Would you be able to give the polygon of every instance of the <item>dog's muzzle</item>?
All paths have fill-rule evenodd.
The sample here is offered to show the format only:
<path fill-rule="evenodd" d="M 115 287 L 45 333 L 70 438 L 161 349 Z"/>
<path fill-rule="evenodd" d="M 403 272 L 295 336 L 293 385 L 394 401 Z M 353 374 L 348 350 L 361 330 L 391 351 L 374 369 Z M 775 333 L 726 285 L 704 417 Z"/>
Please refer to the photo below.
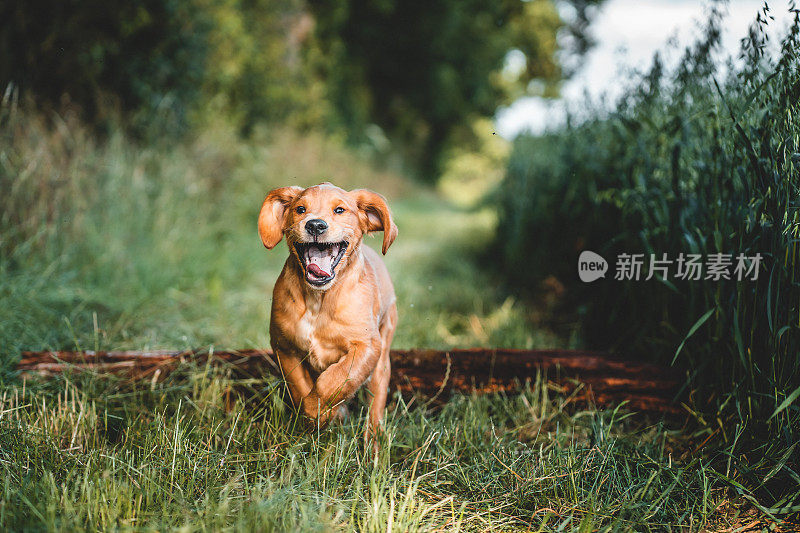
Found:
<path fill-rule="evenodd" d="M 305 274 L 306 281 L 313 285 L 321 286 L 333 280 L 336 274 L 335 269 L 344 255 L 349 243 L 345 241 L 327 243 L 319 242 L 298 242 L 294 244 L 296 250 Z"/>

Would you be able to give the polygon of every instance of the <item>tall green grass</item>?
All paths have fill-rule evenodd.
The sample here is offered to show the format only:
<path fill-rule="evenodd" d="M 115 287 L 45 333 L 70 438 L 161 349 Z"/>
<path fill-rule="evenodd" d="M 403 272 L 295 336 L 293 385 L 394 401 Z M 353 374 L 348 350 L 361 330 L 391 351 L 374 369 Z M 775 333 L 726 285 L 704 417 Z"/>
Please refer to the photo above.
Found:
<path fill-rule="evenodd" d="M 503 293 L 471 259 L 492 239 L 493 213 L 455 209 L 427 189 L 363 163 L 329 139 L 287 131 L 263 132 L 260 143 L 241 142 L 223 123 L 185 144 L 137 145 L 119 133 L 99 141 L 71 117 L 47 116 L 9 106 L 3 118 L 0 151 L 0 270 L 0 530 L 108 530 L 501 531 L 538 529 L 544 531 L 662 531 L 674 527 L 689 530 L 733 526 L 753 517 L 749 501 L 730 492 L 730 482 L 746 483 L 738 463 L 712 469 L 707 449 L 697 445 L 711 433 L 707 425 L 694 432 L 677 431 L 618 410 L 583 409 L 541 375 L 521 395 L 457 396 L 440 405 L 423 398 L 391 398 L 385 435 L 377 460 L 361 444 L 365 420 L 362 397 L 345 423 L 320 434 L 304 434 L 282 398 L 283 387 L 275 378 L 233 380 L 227 370 L 188 364 L 162 382 L 123 380 L 96 374 L 65 375 L 46 382 L 21 378 L 12 370 L 21 349 L 100 349 L 266 346 L 268 295 L 285 257 L 283 252 L 264 252 L 252 223 L 267 189 L 300 175 L 311 183 L 328 178 L 346 187 L 369 186 L 389 196 L 401 233 L 386 257 L 398 295 L 401 316 L 395 346 L 439 347 L 480 345 L 553 347 L 559 342 L 551 333 L 533 329 L 529 311 Z"/>
<path fill-rule="evenodd" d="M 538 280 L 552 274 L 568 285 L 569 311 L 580 321 L 583 342 L 592 348 L 609 347 L 631 356 L 675 363 L 688 371 L 683 399 L 706 413 L 715 429 L 715 438 L 729 447 L 727 459 L 740 466 L 750 489 L 757 488 L 774 513 L 800 511 L 800 448 L 800 407 L 796 402 L 800 386 L 800 75 L 798 15 L 773 54 L 765 37 L 769 12 L 765 6 L 742 45 L 741 58 L 724 63 L 716 59 L 723 19 L 715 8 L 701 38 L 670 68 L 657 55 L 651 69 L 621 97 L 613 110 L 573 124 L 561 132 L 517 140 L 498 199 L 500 221 L 496 246 L 505 261 L 499 263 L 510 280 L 535 294 Z M 750 257 L 760 252 L 765 259 L 757 281 L 655 279 L 638 281 L 614 281 L 615 259 L 622 252 L 675 259 L 681 254 L 742 253 Z M 611 264 L 606 279 L 583 285 L 577 278 L 577 254 L 586 249 L 601 253 Z"/>
<path fill-rule="evenodd" d="M 491 238 L 492 215 L 463 212 L 442 202 L 431 189 L 415 186 L 399 175 L 376 168 L 345 150 L 338 141 L 313 133 L 299 134 L 289 129 L 257 132 L 253 140 L 241 141 L 234 128 L 220 120 L 185 143 L 137 144 L 116 129 L 101 141 L 72 116 L 43 115 L 7 101 L 0 116 L 0 322 L 0 368 L 10 371 L 21 349 L 110 349 L 185 348 L 213 345 L 231 348 L 268 346 L 267 321 L 272 287 L 286 258 L 286 248 L 265 251 L 255 232 L 255 220 L 263 198 L 270 189 L 289 184 L 309 185 L 329 180 L 345 188 L 369 187 L 389 197 L 402 233 L 386 257 L 398 292 L 401 320 L 395 343 L 397 347 L 472 345 L 532 346 L 550 337 L 532 331 L 524 308 L 504 296 L 472 262 L 446 259 L 466 256 Z M 469 235 L 454 235 L 450 224 L 469 229 Z"/>
<path fill-rule="evenodd" d="M 317 435 L 300 432 L 297 419 L 281 398 L 282 385 L 272 376 L 261 380 L 231 380 L 224 369 L 185 367 L 162 383 L 129 383 L 91 376 L 65 376 L 49 382 L 2 390 L 0 402 L 0 528 L 7 530 L 357 531 L 631 531 L 697 530 L 740 524 L 749 514 L 731 503 L 722 484 L 703 463 L 703 455 L 675 451 L 683 437 L 660 426 L 637 425 L 619 411 L 576 411 L 541 378 L 518 396 L 456 397 L 440 408 L 427 405 L 421 399 L 392 401 L 379 455 L 361 445 L 365 415 L 357 411 L 345 422 Z M 247 393 L 227 408 L 225 397 L 229 386 Z"/>
<path fill-rule="evenodd" d="M 386 257 L 396 287 L 401 316 L 395 347 L 502 346 L 554 345 L 552 334 L 532 330 L 526 310 L 505 295 L 468 258 L 492 237 L 492 213 L 463 211 L 446 204 L 429 189 L 371 165 L 343 149 L 338 141 L 311 132 L 301 135 L 287 129 L 257 132 L 245 142 L 222 120 L 181 143 L 138 144 L 113 127 L 109 137 L 101 140 L 72 116 L 47 115 L 7 100 L 0 110 L 0 363 L 0 530 L 351 530 L 484 530 L 522 523 L 535 502 L 509 511 L 517 502 L 504 499 L 507 470 L 498 464 L 480 471 L 498 487 L 488 500 L 469 474 L 481 466 L 462 450 L 457 429 L 470 416 L 481 421 L 469 438 L 485 439 L 505 421 L 493 412 L 521 409 L 506 398 L 455 400 L 444 418 L 420 399 L 410 403 L 393 400 L 388 445 L 376 464 L 362 446 L 364 412 L 355 411 L 350 423 L 320 435 L 302 435 L 280 396 L 283 389 L 274 378 L 232 381 L 226 371 L 189 365 L 163 383 L 128 382 L 103 375 L 64 376 L 47 383 L 21 379 L 13 369 L 21 350 L 222 347 L 266 347 L 270 290 L 286 258 L 286 250 L 264 251 L 254 224 L 266 191 L 290 183 L 310 184 L 330 180 L 346 188 L 371 187 L 389 197 L 401 234 Z M 580 520 L 588 513 L 587 489 L 573 494 L 578 510 L 565 497 L 561 517 L 546 517 L 548 523 Z M 518 450 L 510 433 L 474 444 L 505 458 Z M 562 433 L 558 453 L 570 459 L 582 454 Z M 246 390 L 247 397 L 227 411 L 227 390 Z M 689 507 L 692 519 L 701 519 L 712 510 Z M 557 407 L 530 401 L 538 413 Z M 578 428 L 597 414 L 592 412 L 575 421 Z M 527 424 L 525 411 L 517 412 L 519 425 Z M 661 456 L 651 467 L 665 469 Z M 572 425 L 565 413 L 560 428 Z M 659 445 L 653 430 L 645 437 Z"/>

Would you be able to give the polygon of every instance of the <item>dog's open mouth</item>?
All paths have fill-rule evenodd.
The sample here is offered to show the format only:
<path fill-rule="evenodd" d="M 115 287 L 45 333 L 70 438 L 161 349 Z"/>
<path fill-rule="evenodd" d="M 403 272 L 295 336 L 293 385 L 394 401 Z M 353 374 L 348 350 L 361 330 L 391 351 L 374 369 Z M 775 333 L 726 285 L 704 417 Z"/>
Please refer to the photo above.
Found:
<path fill-rule="evenodd" d="M 298 242 L 294 244 L 305 272 L 306 280 L 313 285 L 323 285 L 332 280 L 335 276 L 335 269 L 343 256 L 348 245 L 346 241 L 328 243 L 318 242 Z"/>

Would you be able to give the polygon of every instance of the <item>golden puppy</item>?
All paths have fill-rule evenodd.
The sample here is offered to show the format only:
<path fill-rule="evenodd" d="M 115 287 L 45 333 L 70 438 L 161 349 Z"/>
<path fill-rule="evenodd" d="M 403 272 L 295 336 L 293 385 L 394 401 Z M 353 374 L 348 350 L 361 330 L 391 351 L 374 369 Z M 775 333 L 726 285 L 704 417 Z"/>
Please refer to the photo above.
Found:
<path fill-rule="evenodd" d="M 348 192 L 329 183 L 305 189 L 295 186 L 274 189 L 265 199 L 258 220 L 259 233 L 265 248 L 272 249 L 286 236 L 290 254 L 274 287 L 270 326 L 271 344 L 295 405 L 317 426 L 324 426 L 335 413 L 338 406 L 349 399 L 366 381 L 372 397 L 366 438 L 379 430 L 385 406 L 390 376 L 390 347 L 397 322 L 397 311 L 394 291 L 387 269 L 377 253 L 362 243 L 362 237 L 369 232 L 383 231 L 382 251 L 384 255 L 398 233 L 384 198 L 379 194 L 363 189 Z"/>

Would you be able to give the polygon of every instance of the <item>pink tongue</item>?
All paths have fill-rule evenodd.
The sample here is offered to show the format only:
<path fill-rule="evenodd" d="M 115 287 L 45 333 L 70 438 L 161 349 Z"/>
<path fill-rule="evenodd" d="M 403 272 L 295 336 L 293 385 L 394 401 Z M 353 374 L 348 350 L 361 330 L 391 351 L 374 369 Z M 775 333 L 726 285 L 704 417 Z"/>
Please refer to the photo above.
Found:
<path fill-rule="evenodd" d="M 307 265 L 307 270 L 312 273 L 316 276 L 321 278 L 330 276 L 330 274 L 321 269 L 319 266 L 313 263 Z"/>

